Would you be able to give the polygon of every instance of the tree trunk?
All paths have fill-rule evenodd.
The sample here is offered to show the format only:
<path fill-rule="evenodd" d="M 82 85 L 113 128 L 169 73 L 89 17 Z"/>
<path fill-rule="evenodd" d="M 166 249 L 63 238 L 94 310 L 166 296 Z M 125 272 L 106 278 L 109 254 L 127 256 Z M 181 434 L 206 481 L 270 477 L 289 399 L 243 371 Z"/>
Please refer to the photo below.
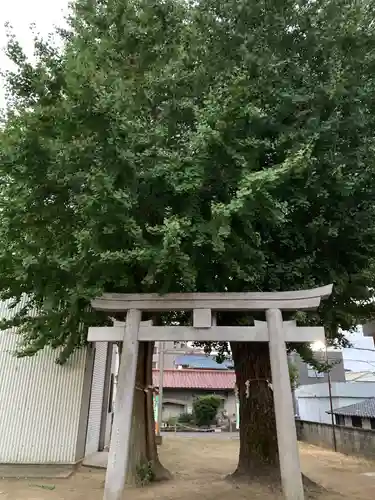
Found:
<path fill-rule="evenodd" d="M 157 450 L 155 438 L 155 428 L 153 407 L 152 374 L 152 361 L 154 342 L 141 342 L 139 346 L 139 351 L 137 363 L 136 384 L 134 399 L 132 426 L 130 441 L 129 459 L 126 484 L 130 486 L 138 485 L 142 485 L 151 481 L 168 479 L 172 476 L 162 465 L 159 460 Z"/>
<path fill-rule="evenodd" d="M 260 343 L 232 342 L 231 347 L 236 375 L 236 383 L 239 395 L 240 419 L 240 448 L 238 466 L 230 478 L 243 481 L 255 480 L 265 482 L 268 486 L 280 488 L 281 484 L 277 440 L 276 424 L 272 389 L 269 384 L 271 383 L 271 372 L 268 343 Z M 322 493 L 323 488 L 302 474 L 303 483 L 309 494 L 317 495 Z M 245 381 L 249 381 L 249 396 L 246 395 Z"/>
<path fill-rule="evenodd" d="M 276 426 L 273 397 L 271 386 L 271 373 L 268 343 L 231 342 L 231 346 L 236 376 L 236 384 L 238 389 L 240 413 L 240 448 L 238 465 L 231 477 L 235 478 L 267 480 L 267 483 L 280 481 Z M 247 380 L 249 389 L 247 396 L 246 392 L 246 384 Z"/>

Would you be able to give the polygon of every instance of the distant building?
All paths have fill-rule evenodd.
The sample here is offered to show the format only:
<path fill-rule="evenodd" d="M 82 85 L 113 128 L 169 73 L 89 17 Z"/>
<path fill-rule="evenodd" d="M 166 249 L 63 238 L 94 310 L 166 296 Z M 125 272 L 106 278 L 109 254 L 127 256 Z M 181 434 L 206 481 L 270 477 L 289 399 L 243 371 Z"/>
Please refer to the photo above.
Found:
<path fill-rule="evenodd" d="M 182 413 L 191 413 L 194 399 L 199 396 L 215 394 L 222 399 L 221 410 L 225 412 L 230 419 L 234 421 L 236 416 L 236 399 L 234 390 L 235 384 L 235 373 L 229 370 L 185 369 L 182 370 L 170 369 L 164 371 L 163 384 L 163 409 L 162 420 L 165 421 L 172 417 L 177 417 Z M 153 370 L 153 382 L 156 387 L 159 383 L 159 370 Z"/>
<path fill-rule="evenodd" d="M 344 426 L 351 427 L 375 430 L 375 398 L 368 398 L 361 402 L 346 406 L 334 409 L 333 413 L 335 417 L 336 424 Z"/>
<path fill-rule="evenodd" d="M 192 347 L 183 342 L 172 342 L 164 342 L 164 369 L 184 369 L 188 368 L 195 369 L 224 370 L 233 369 L 233 362 L 230 360 L 226 360 L 222 363 L 217 363 L 215 359 L 215 355 L 206 355 L 202 349 Z M 159 356 L 162 343 L 159 342 L 155 343 L 153 361 L 153 369 L 159 369 Z"/>
<path fill-rule="evenodd" d="M 328 383 L 321 383 L 302 386 L 298 387 L 295 392 L 298 409 L 298 415 L 301 420 L 314 422 L 327 423 L 331 423 L 330 408 L 330 399 Z M 331 385 L 332 405 L 333 409 L 337 409 L 358 403 L 372 397 L 375 393 L 375 384 L 372 382 L 354 383 L 342 382 L 333 382 Z"/>
<path fill-rule="evenodd" d="M 328 382 L 328 374 L 325 372 L 319 372 L 312 366 L 304 362 L 298 354 L 292 354 L 291 359 L 298 371 L 298 385 L 301 386 L 326 383 Z M 331 382 L 345 382 L 345 372 L 342 352 L 338 350 L 328 350 L 328 363 L 332 366 L 330 373 Z M 326 363 L 326 353 L 318 350 L 315 354 L 315 359 L 323 363 Z"/>
<path fill-rule="evenodd" d="M 175 342 L 172 341 L 164 343 L 164 369 L 176 369 L 175 362 L 176 358 L 179 356 L 195 352 L 194 348 L 188 346 L 186 342 Z M 162 343 L 157 341 L 154 348 L 153 362 L 153 369 L 159 369 L 159 356 Z"/>
<path fill-rule="evenodd" d="M 374 340 L 375 343 L 375 321 L 367 323 L 363 325 L 362 324 L 363 335 L 366 337 L 372 337 Z"/>
<path fill-rule="evenodd" d="M 19 474 L 19 466 L 38 465 L 38 474 L 44 475 L 46 470 L 39 467 L 46 464 L 53 465 L 56 473 L 69 473 L 86 455 L 102 449 L 109 443 L 112 415 L 112 404 L 111 397 L 113 392 L 114 368 L 112 362 L 112 346 L 106 343 L 101 343 L 75 351 L 64 366 L 59 366 L 54 362 L 60 351 L 47 347 L 32 357 L 18 358 L 14 355 L 19 346 L 20 338 L 15 328 L 0 332 L 0 462 L 4 476 Z M 7 302 L 0 302 L 0 319 L 10 319 L 14 313 Z"/>

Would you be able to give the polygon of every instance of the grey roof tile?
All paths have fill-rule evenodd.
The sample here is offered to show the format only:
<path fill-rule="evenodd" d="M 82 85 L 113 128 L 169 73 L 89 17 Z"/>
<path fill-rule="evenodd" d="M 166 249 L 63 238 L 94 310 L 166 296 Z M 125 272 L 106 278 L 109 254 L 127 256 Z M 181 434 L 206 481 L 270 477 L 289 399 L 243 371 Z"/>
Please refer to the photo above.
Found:
<path fill-rule="evenodd" d="M 371 418 L 375 418 L 375 397 L 373 398 L 369 398 L 364 400 L 364 401 L 343 407 L 332 410 L 334 414 L 342 415 L 347 416 L 354 416 Z"/>

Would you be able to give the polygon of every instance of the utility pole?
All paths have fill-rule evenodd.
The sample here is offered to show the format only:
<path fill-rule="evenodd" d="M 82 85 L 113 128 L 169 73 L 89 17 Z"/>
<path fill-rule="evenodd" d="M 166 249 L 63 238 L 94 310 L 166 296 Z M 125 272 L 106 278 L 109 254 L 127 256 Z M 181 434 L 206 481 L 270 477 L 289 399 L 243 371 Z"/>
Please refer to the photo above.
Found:
<path fill-rule="evenodd" d="M 165 342 L 159 342 L 159 390 L 158 399 L 157 430 L 157 436 L 160 436 L 162 424 L 162 420 L 163 398 L 163 389 L 164 367 Z"/>
<path fill-rule="evenodd" d="M 332 429 L 332 434 L 334 451 L 337 452 L 337 444 L 335 428 L 335 419 L 333 411 L 332 392 L 330 368 L 327 372 L 328 387 L 330 406 L 331 419 Z M 327 342 L 325 342 L 325 355 L 327 366 L 329 361 L 328 359 L 328 355 Z"/>

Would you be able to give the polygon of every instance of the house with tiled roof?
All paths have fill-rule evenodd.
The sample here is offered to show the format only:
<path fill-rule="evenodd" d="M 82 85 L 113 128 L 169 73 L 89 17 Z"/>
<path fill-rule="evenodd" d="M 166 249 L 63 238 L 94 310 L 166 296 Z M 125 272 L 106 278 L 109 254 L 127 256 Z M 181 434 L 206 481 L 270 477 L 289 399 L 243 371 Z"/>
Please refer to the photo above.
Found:
<path fill-rule="evenodd" d="M 339 425 L 351 427 L 375 430 L 375 397 L 368 398 L 360 402 L 350 405 L 334 409 L 333 413 L 335 416 L 336 424 Z"/>
<path fill-rule="evenodd" d="M 238 408 L 234 391 L 235 381 L 235 374 L 233 368 L 233 361 L 228 359 L 219 364 L 214 353 L 210 355 L 205 354 L 203 349 L 194 347 L 191 343 L 172 342 L 156 343 L 153 358 L 153 386 L 158 387 L 160 383 L 160 373 L 159 368 L 161 351 L 163 356 L 163 423 L 183 413 L 191 413 L 194 399 L 200 396 L 213 394 L 220 396 L 222 402 L 221 411 L 230 420 L 235 421 Z"/>
<path fill-rule="evenodd" d="M 222 401 L 221 409 L 231 420 L 235 421 L 236 417 L 236 399 L 234 390 L 235 386 L 235 374 L 233 370 L 201 369 L 165 369 L 163 376 L 163 421 L 166 421 L 172 417 L 177 417 L 182 413 L 191 412 L 194 399 L 200 396 L 214 394 L 220 397 Z M 153 370 L 153 383 L 156 388 L 159 384 L 159 378 L 160 374 L 159 370 Z"/>
<path fill-rule="evenodd" d="M 164 369 L 183 369 L 187 368 L 196 369 L 221 370 L 229 370 L 233 369 L 233 362 L 231 359 L 227 359 L 220 363 L 216 362 L 216 357 L 214 353 L 207 355 L 202 348 L 193 347 L 190 343 L 169 341 L 164 343 Z M 159 369 L 159 355 L 162 343 L 158 342 L 155 345 L 153 360 L 153 369 Z"/>

